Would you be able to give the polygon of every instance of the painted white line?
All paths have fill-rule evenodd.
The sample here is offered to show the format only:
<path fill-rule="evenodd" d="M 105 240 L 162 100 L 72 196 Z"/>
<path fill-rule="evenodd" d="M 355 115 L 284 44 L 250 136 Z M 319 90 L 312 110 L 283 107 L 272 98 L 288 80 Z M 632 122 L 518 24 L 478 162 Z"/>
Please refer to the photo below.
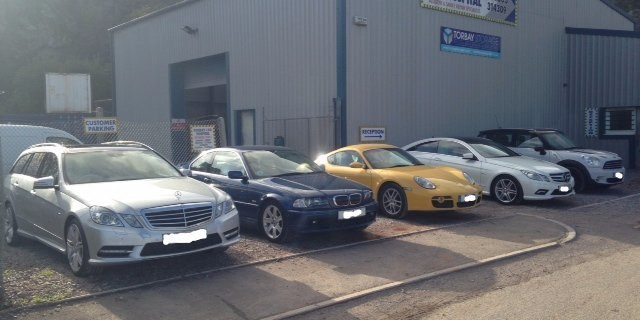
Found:
<path fill-rule="evenodd" d="M 42 309 L 53 306 L 72 303 L 99 297 L 119 293 L 150 287 L 156 285 L 165 284 L 209 274 L 252 266 L 261 265 L 273 262 L 278 262 L 317 253 L 327 252 L 357 246 L 396 239 L 445 229 L 488 221 L 512 217 L 515 215 L 509 215 L 500 217 L 494 217 L 441 226 L 424 230 L 413 231 L 392 236 L 374 239 L 337 246 L 330 247 L 286 255 L 279 257 L 255 261 L 247 263 L 214 269 L 168 278 L 143 283 L 99 292 L 76 296 L 61 300 L 34 305 L 0 310 L 0 315 L 38 309 Z"/>
<path fill-rule="evenodd" d="M 601 202 L 586 205 L 575 207 L 568 209 L 570 211 L 578 210 L 593 207 L 599 206 L 612 203 L 618 202 L 618 201 L 636 197 L 640 196 L 640 193 L 636 193 L 638 194 L 634 194 L 609 200 Z"/>
<path fill-rule="evenodd" d="M 347 302 L 356 299 L 391 289 L 431 279 L 437 277 L 480 266 L 513 257 L 552 247 L 561 245 L 574 239 L 576 235 L 575 229 L 561 222 L 554 220 L 526 214 L 516 214 L 519 215 L 533 217 L 552 222 L 562 226 L 566 231 L 564 236 L 557 240 L 523 249 L 472 262 L 457 266 L 425 274 L 399 281 L 393 282 L 379 286 L 323 301 L 311 305 L 263 318 L 262 320 L 277 320 L 284 319 L 309 313 L 324 308 Z"/>

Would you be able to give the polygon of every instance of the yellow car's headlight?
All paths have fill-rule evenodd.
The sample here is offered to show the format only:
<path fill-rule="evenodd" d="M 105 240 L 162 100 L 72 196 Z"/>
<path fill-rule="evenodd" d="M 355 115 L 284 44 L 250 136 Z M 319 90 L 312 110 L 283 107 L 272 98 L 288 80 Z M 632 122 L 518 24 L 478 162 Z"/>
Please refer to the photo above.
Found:
<path fill-rule="evenodd" d="M 463 172 L 463 175 L 468 182 L 472 185 L 476 185 L 476 181 L 469 175 L 467 173 Z"/>
<path fill-rule="evenodd" d="M 417 184 L 423 188 L 431 190 L 436 189 L 436 185 L 429 180 L 425 178 L 416 176 L 415 178 L 414 176 L 414 180 Z"/>

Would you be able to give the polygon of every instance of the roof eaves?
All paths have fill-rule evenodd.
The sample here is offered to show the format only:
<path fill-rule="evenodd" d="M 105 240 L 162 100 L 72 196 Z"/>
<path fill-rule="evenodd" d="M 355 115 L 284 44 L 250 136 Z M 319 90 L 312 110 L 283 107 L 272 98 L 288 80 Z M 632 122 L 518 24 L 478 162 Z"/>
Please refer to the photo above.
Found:
<path fill-rule="evenodd" d="M 174 4 L 152 12 L 134 19 L 115 26 L 108 29 L 109 32 L 115 32 L 148 19 L 177 9 L 187 5 L 202 0 L 185 0 Z"/>
<path fill-rule="evenodd" d="M 620 7 L 610 0 L 601 0 L 601 3 L 602 2 L 609 7 L 614 10 L 621 15 L 631 21 L 634 25 L 634 31 L 638 26 L 638 22 L 634 16 L 633 16 L 629 13 L 625 11 Z"/>

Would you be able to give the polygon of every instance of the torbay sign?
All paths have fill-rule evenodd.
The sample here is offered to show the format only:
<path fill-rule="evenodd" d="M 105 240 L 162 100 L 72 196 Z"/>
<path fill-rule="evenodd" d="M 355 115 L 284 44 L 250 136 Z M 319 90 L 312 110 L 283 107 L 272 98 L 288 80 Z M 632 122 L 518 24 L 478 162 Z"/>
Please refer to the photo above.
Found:
<path fill-rule="evenodd" d="M 517 25 L 517 0 L 422 0 L 421 7 L 426 8 L 467 16 L 511 25 Z"/>

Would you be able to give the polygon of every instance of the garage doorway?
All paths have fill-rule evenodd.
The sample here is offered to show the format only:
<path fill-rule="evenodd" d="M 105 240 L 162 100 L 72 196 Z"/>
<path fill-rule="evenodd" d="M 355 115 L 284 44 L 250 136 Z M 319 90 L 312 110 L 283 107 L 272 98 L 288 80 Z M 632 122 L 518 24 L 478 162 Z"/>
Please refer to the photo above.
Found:
<path fill-rule="evenodd" d="M 242 110 L 236 111 L 236 145 L 255 145 L 256 140 L 255 129 L 255 110 Z"/>

